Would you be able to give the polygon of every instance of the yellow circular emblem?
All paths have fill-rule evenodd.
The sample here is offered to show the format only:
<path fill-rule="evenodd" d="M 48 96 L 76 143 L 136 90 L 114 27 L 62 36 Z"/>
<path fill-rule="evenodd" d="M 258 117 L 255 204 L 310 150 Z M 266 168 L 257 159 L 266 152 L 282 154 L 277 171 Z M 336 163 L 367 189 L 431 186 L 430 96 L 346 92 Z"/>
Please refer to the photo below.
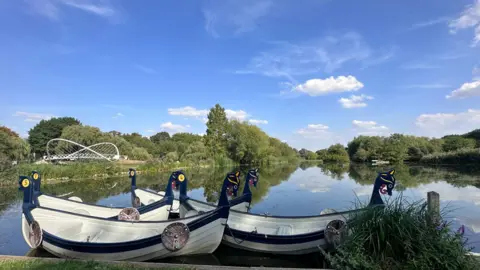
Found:
<path fill-rule="evenodd" d="M 21 185 L 25 188 L 29 186 L 29 184 L 30 184 L 28 179 L 23 179 L 21 183 Z"/>
<path fill-rule="evenodd" d="M 130 176 L 132 176 L 132 178 L 135 174 L 135 171 L 131 170 L 133 171 L 130 171 Z"/>
<path fill-rule="evenodd" d="M 33 175 L 33 179 L 36 180 L 38 180 L 39 176 L 39 174 L 38 173 L 34 173 Z"/>
<path fill-rule="evenodd" d="M 185 180 L 185 176 L 182 174 L 181 173 L 178 177 L 178 179 L 181 183 L 182 182 Z"/>

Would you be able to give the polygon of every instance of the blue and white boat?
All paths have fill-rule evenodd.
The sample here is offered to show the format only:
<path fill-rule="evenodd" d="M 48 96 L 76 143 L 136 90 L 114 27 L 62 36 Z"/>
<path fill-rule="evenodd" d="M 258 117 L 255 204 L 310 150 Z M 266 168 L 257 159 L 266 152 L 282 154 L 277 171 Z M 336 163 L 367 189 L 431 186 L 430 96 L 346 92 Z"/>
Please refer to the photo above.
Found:
<path fill-rule="evenodd" d="M 238 181 L 234 174 L 228 174 L 222 185 L 218 206 L 210 211 L 186 218 L 167 221 L 141 221 L 108 219 L 54 209 L 38 205 L 33 190 L 33 180 L 25 176 L 19 178 L 20 189 L 23 193 L 22 216 L 22 232 L 25 240 L 30 247 L 35 248 L 40 247 L 57 256 L 66 258 L 104 260 L 120 260 L 143 261 L 174 256 L 211 253 L 220 245 L 229 211 L 229 205 L 227 195 L 227 190 L 231 189 Z M 184 178 L 182 172 L 176 172 L 174 178 L 179 180 L 182 187 Z"/>
<path fill-rule="evenodd" d="M 294 255 L 305 254 L 318 251 L 318 247 L 325 248 L 335 243 L 330 239 L 330 235 L 337 235 L 345 229 L 345 226 L 350 216 L 354 211 L 347 211 L 339 212 L 329 209 L 325 209 L 320 215 L 291 217 L 283 216 L 271 216 L 238 211 L 231 208 L 222 242 L 227 245 L 236 248 L 257 252 Z M 391 196 L 395 186 L 396 180 L 394 176 L 395 169 L 387 172 L 378 174 L 374 184 L 369 206 L 380 205 L 384 205 L 381 194 Z M 185 184 L 180 190 L 180 217 L 184 217 L 207 211 L 213 207 L 211 204 L 189 198 L 186 195 L 187 188 Z M 258 180 L 257 171 L 250 170 L 248 174 L 254 175 Z"/>
<path fill-rule="evenodd" d="M 38 206 L 87 215 L 103 218 L 107 218 L 116 219 L 120 213 L 125 208 L 112 207 L 96 205 L 95 204 L 83 203 L 81 199 L 77 197 L 64 198 L 48 195 L 41 192 L 41 175 L 38 171 L 33 171 L 31 177 L 33 184 L 35 203 Z M 161 200 L 145 202 L 142 207 L 140 206 L 141 202 L 137 195 L 137 193 L 141 196 L 144 191 L 136 189 L 136 171 L 133 169 L 129 169 L 129 178 L 131 178 L 131 190 L 132 204 L 136 204 L 140 220 L 167 220 L 173 203 L 174 197 L 172 186 L 174 174 L 170 176 L 165 192 L 166 195 Z"/>
<path fill-rule="evenodd" d="M 258 169 L 251 169 L 246 173 L 244 187 L 242 195 L 230 200 L 230 209 L 243 212 L 247 212 L 250 208 L 252 197 L 251 187 L 256 187 L 258 182 Z M 152 203 L 163 199 L 165 192 L 161 191 L 157 193 L 153 191 L 136 187 L 132 183 L 132 190 L 136 190 L 136 194 L 139 200 Z M 191 199 L 189 201 L 193 209 L 197 211 L 210 211 L 215 205 L 213 204 Z M 178 213 L 180 217 L 184 217 L 189 210 L 185 206 L 180 204 L 180 199 L 174 199 L 171 213 Z M 186 197 L 186 184 L 185 186 L 185 190 L 180 190 L 180 196 Z M 178 179 L 171 184 L 178 187 Z M 235 171 L 236 176 L 240 178 L 240 171 Z M 233 191 L 236 197 L 238 188 Z M 232 198 L 233 193 L 228 198 Z"/>

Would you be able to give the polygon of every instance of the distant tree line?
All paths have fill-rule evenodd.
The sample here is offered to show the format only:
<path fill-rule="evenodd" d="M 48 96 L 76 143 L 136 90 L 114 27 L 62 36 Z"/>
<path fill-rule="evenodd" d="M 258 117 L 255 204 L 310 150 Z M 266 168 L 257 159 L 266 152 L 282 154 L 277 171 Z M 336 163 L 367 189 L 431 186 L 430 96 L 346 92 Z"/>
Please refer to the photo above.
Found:
<path fill-rule="evenodd" d="M 99 128 L 81 124 L 79 120 L 69 117 L 54 118 L 41 121 L 31 129 L 27 140 L 22 139 L 16 133 L 5 127 L 0 127 L 0 159 L 8 163 L 12 160 L 22 160 L 31 157 L 30 153 L 34 153 L 37 158 L 44 156 L 46 152 L 46 145 L 51 139 L 58 138 L 68 139 L 87 146 L 102 142 L 111 142 L 119 148 L 120 154 L 126 156 L 130 159 L 143 160 L 158 160 L 164 162 L 190 162 L 203 163 L 214 162 L 220 165 L 228 163 L 251 164 L 265 164 L 288 161 L 297 160 L 298 156 L 297 152 L 287 144 L 269 136 L 257 126 L 242 122 L 227 119 L 224 108 L 217 104 L 210 110 L 208 117 L 206 135 L 202 136 L 190 133 L 178 133 L 171 135 L 166 132 L 160 132 L 150 137 L 145 137 L 138 133 L 124 134 L 118 131 L 102 132 Z M 66 142 L 59 142 L 52 146 L 58 149 L 67 147 Z"/>

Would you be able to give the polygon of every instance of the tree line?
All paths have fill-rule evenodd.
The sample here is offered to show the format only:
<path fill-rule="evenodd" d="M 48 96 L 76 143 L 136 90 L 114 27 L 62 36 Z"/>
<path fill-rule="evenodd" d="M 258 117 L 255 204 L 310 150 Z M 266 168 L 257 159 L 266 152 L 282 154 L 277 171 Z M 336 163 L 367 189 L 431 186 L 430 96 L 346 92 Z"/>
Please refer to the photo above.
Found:
<path fill-rule="evenodd" d="M 168 163 L 181 162 L 194 162 L 198 164 L 214 162 L 218 165 L 231 163 L 244 164 L 267 164 L 299 159 L 297 153 L 292 147 L 276 138 L 270 137 L 257 126 L 234 120 L 228 120 L 224 108 L 217 104 L 210 110 L 208 117 L 206 135 L 202 136 L 190 133 L 178 133 L 171 135 L 166 132 L 160 132 L 150 137 L 145 137 L 138 133 L 124 134 L 118 131 L 102 132 L 99 128 L 82 124 L 79 120 L 71 117 L 54 118 L 41 121 L 28 132 L 29 137 L 25 140 L 19 137 L 16 133 L 5 127 L 0 128 L 0 159 L 7 165 L 13 160 L 22 160 L 30 158 L 34 155 L 38 158 L 46 155 L 46 145 L 51 139 L 61 138 L 73 141 L 87 146 L 102 142 L 111 142 L 117 146 L 121 155 L 126 155 L 129 159 L 142 160 L 157 160 Z M 58 149 L 69 147 L 66 142 L 60 142 L 49 146 Z"/>

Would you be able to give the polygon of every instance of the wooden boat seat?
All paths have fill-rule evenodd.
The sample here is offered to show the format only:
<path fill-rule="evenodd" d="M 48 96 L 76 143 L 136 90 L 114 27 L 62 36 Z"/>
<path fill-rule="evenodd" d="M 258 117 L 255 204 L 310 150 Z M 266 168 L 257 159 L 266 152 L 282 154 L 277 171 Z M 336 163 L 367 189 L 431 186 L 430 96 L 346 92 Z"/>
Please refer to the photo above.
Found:
<path fill-rule="evenodd" d="M 282 226 L 278 226 L 276 231 L 276 235 L 293 235 L 294 233 L 293 226 L 289 225 L 280 225 Z"/>

